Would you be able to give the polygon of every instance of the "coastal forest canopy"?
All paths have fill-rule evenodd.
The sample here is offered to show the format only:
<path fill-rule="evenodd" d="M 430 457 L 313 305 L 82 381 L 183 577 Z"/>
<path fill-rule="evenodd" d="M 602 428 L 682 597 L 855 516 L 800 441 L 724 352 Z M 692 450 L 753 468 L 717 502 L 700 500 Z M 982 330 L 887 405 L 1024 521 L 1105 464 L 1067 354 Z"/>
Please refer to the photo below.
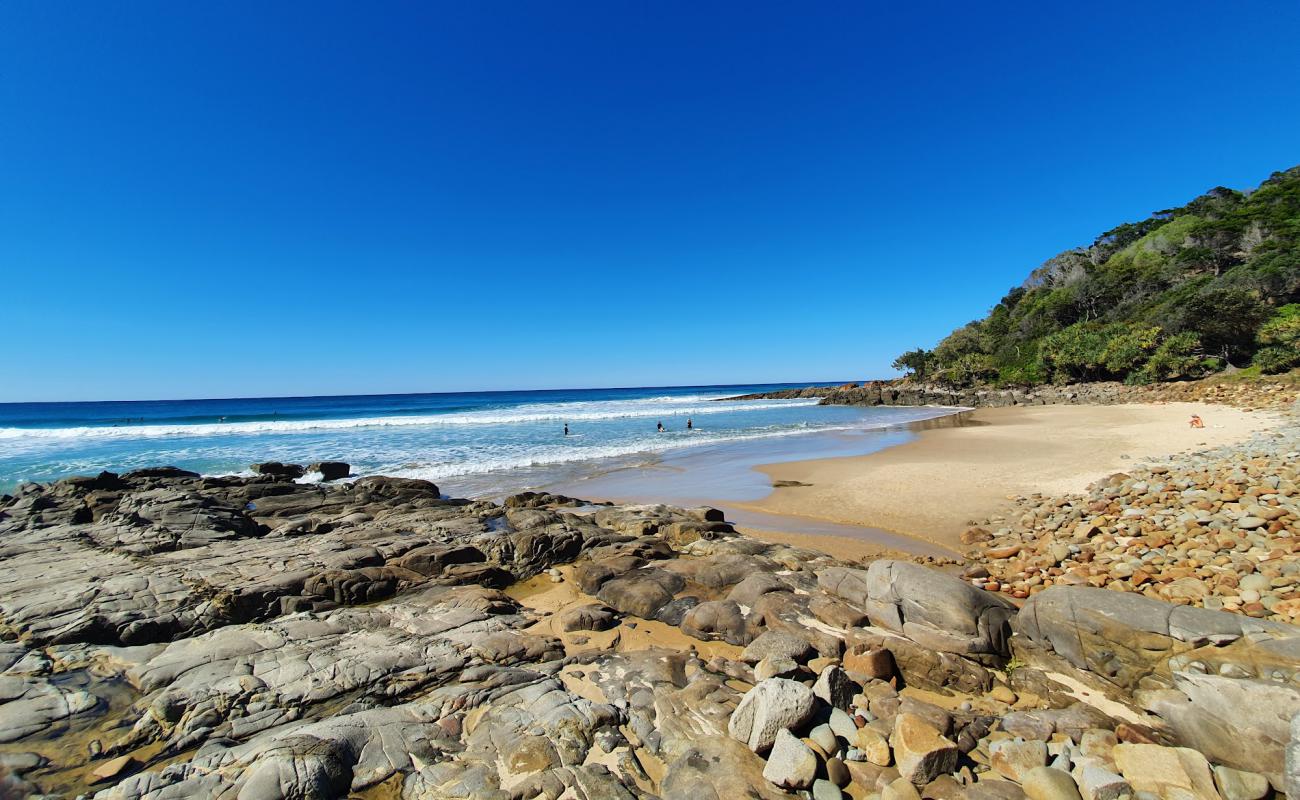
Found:
<path fill-rule="evenodd" d="M 1021 385 L 1111 380 L 1141 383 L 1198 378 L 1231 367 L 1275 374 L 1300 366 L 1300 170 L 1300 166 L 1275 173 L 1255 190 L 1239 191 L 1218 186 L 1182 207 L 1157 212 L 1141 222 L 1123 224 L 1099 235 L 1090 246 L 1068 250 L 1048 260 L 1002 298 L 985 317 L 955 330 L 930 350 L 918 349 L 902 354 L 893 364 L 914 378 L 960 387 L 984 384 Z"/>

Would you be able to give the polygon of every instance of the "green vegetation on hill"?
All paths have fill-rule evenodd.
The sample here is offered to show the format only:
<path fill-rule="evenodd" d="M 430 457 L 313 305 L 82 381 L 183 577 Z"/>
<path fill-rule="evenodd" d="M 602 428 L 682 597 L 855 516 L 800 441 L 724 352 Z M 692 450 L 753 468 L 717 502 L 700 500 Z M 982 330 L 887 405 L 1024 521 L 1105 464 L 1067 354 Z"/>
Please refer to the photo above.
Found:
<path fill-rule="evenodd" d="M 984 317 L 952 332 L 932 350 L 914 350 L 900 356 L 893 365 L 917 378 L 957 386 L 1122 380 L 1133 383 L 1197 378 L 1226 368 L 1252 366 L 1269 375 L 1300 366 L 1300 166 L 1273 175 L 1255 190 L 1246 192 L 1217 187 L 1185 206 L 1156 213 L 1141 222 L 1124 224 L 1100 235 L 1091 246 L 1064 251 L 1035 270 L 1022 286 L 1013 289 Z"/>

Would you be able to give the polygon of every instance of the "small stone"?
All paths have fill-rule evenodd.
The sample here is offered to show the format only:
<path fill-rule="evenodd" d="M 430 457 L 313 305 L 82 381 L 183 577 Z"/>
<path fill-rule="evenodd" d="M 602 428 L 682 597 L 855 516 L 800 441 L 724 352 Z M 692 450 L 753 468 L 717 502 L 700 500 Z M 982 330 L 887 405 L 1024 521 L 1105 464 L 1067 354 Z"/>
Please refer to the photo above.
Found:
<path fill-rule="evenodd" d="M 1009 705 L 1013 705 L 1018 699 L 1016 693 L 1006 686 L 1002 684 L 997 684 L 989 691 L 988 696 L 994 700 Z"/>
<path fill-rule="evenodd" d="M 839 744 L 836 735 L 828 724 L 821 724 L 813 728 L 809 733 L 809 738 L 813 740 L 827 756 L 834 755 L 839 749 Z"/>
<path fill-rule="evenodd" d="M 855 737 L 852 742 L 856 750 L 861 754 L 862 760 L 881 766 L 890 766 L 892 759 L 891 751 L 888 741 L 880 732 L 870 727 L 864 727 L 857 730 Z"/>
<path fill-rule="evenodd" d="M 123 775 L 139 764 L 132 755 L 124 755 L 104 762 L 98 766 L 90 773 L 92 779 L 89 783 L 98 783 L 114 779 Z"/>

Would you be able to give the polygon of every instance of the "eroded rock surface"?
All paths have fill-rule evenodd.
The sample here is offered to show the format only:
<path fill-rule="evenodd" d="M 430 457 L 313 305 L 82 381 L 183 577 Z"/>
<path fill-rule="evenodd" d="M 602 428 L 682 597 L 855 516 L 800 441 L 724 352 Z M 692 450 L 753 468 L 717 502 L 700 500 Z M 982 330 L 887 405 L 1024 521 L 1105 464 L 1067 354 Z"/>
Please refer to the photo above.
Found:
<path fill-rule="evenodd" d="M 498 504 L 447 499 L 428 481 L 371 477 L 339 485 L 296 483 L 293 465 L 266 465 L 255 478 L 207 478 L 167 468 L 25 486 L 0 506 L 0 760 L 5 790 L 120 800 L 179 798 L 558 798 L 780 798 L 801 790 L 817 796 L 1010 797 L 1076 785 L 1085 798 L 1118 797 L 1126 790 L 1246 793 L 1285 785 L 1300 661 L 1297 628 L 1104 591 L 1057 587 L 1035 595 L 1024 610 L 957 577 L 896 560 L 847 565 L 817 552 L 741 537 L 713 509 L 591 505 L 568 497 L 528 493 Z M 1164 764 L 1169 775 L 1143 773 L 1137 762 Z M 1153 747 L 1150 759 L 1119 747 Z"/>

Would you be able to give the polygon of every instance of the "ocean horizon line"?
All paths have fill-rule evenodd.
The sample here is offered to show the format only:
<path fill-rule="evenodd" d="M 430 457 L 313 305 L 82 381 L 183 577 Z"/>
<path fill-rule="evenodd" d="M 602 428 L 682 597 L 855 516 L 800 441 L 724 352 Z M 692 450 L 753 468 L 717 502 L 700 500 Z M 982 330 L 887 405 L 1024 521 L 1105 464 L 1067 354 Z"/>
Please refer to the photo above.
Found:
<path fill-rule="evenodd" d="M 282 400 L 311 400 L 353 398 L 389 398 L 467 395 L 501 395 L 531 393 L 558 393 L 573 392 L 665 390 L 766 387 L 776 386 L 789 387 L 834 386 L 883 378 L 874 379 L 787 381 L 767 381 L 720 383 L 590 387 L 568 387 L 535 389 L 523 388 L 512 389 L 411 392 L 356 393 L 285 395 L 253 395 L 216 397 L 112 399 L 106 400 L 46 400 L 0 401 L 0 408 L 8 406 L 132 404 L 141 403 L 199 403 L 237 401 Z"/>

